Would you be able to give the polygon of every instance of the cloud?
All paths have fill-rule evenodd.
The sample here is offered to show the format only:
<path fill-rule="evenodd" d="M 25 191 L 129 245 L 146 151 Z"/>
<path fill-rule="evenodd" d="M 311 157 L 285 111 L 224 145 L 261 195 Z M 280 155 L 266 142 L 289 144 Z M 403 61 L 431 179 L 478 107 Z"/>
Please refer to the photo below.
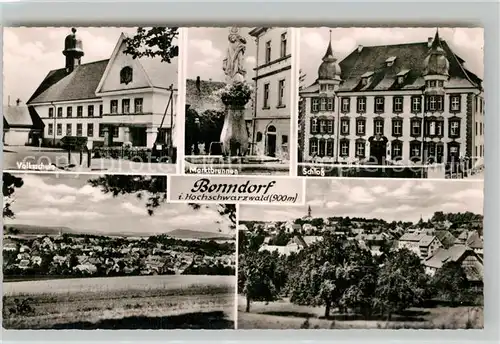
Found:
<path fill-rule="evenodd" d="M 55 197 L 51 194 L 45 194 L 42 198 L 42 202 L 46 204 L 67 204 L 74 203 L 77 197 L 73 196 L 69 196 L 71 195 L 60 197 Z"/>
<path fill-rule="evenodd" d="M 125 202 L 121 204 L 121 207 L 125 210 L 134 214 L 143 215 L 148 216 L 146 209 L 144 206 L 142 207 L 131 204 L 133 203 L 127 202 Z"/>
<path fill-rule="evenodd" d="M 93 211 L 63 211 L 56 208 L 39 208 L 41 209 L 25 210 L 21 211 L 16 214 L 16 216 L 21 217 L 41 217 L 46 218 L 52 216 L 56 217 L 71 218 L 89 218 L 87 217 L 96 218 L 101 218 L 105 216 L 100 213 Z"/>
<path fill-rule="evenodd" d="M 112 195 L 103 193 L 100 188 L 94 187 L 90 185 L 86 184 L 78 190 L 79 194 L 88 196 L 90 201 L 93 202 L 99 202 L 108 199 L 112 198 Z"/>

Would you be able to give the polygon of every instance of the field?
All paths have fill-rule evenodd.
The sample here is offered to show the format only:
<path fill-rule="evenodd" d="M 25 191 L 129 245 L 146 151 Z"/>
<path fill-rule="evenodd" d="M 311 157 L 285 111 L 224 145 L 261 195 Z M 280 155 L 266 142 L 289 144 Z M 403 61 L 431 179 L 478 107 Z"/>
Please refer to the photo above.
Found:
<path fill-rule="evenodd" d="M 234 296 L 235 276 L 191 276 L 175 275 L 173 276 L 147 276 L 63 279 L 14 282 L 3 282 L 4 297 L 3 324 L 4 329 L 172 329 L 176 328 L 191 329 L 221 329 L 234 328 Z M 16 304 L 25 301 L 29 306 L 30 310 L 16 311 Z"/>
<path fill-rule="evenodd" d="M 238 329 L 298 329 L 302 328 L 319 329 L 444 329 L 465 329 L 468 325 L 472 328 L 483 328 L 483 307 L 442 307 L 419 309 L 410 309 L 403 315 L 395 315 L 389 323 L 382 319 L 364 320 L 354 316 L 334 315 L 328 319 L 321 318 L 325 308 L 315 307 L 299 306 L 292 304 L 286 300 L 268 303 L 262 302 L 251 302 L 250 314 L 245 312 L 245 298 L 240 295 L 238 303 Z"/>

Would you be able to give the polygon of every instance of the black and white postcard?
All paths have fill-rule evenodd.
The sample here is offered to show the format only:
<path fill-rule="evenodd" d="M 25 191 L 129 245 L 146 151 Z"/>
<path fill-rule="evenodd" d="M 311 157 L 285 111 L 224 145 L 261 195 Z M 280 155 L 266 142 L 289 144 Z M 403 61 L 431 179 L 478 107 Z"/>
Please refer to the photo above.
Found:
<path fill-rule="evenodd" d="M 298 176 L 409 178 L 465 178 L 482 179 L 484 166 L 484 100 L 483 77 L 484 73 L 483 52 L 484 40 L 482 28 L 331 28 L 300 28 L 300 75 L 298 139 Z"/>
<path fill-rule="evenodd" d="M 291 101 L 294 90 L 292 80 L 292 28 L 266 28 L 262 27 L 248 28 L 230 27 L 232 28 L 189 28 L 187 32 L 186 73 L 185 166 L 185 173 L 210 174 L 239 174 L 288 175 L 290 160 L 290 141 L 292 112 L 295 108 Z"/>
<path fill-rule="evenodd" d="M 106 173 L 176 173 L 177 140 L 176 124 L 178 89 L 178 28 L 153 27 L 149 28 L 85 27 L 81 28 L 61 27 L 4 28 L 3 43 L 4 87 L 3 92 L 3 154 L 4 170 L 73 171 L 102 171 Z"/>
<path fill-rule="evenodd" d="M 236 217 L 234 205 L 172 204 L 166 203 L 166 176 L 144 177 L 140 176 L 73 174 L 12 174 L 3 172 L 3 328 L 11 329 L 235 329 L 235 225 Z"/>
<path fill-rule="evenodd" d="M 374 179 L 369 180 L 316 178 L 307 180 L 307 205 L 283 207 L 241 205 L 239 209 L 238 284 L 238 329 L 483 329 L 483 183 L 479 181 L 441 181 Z"/>

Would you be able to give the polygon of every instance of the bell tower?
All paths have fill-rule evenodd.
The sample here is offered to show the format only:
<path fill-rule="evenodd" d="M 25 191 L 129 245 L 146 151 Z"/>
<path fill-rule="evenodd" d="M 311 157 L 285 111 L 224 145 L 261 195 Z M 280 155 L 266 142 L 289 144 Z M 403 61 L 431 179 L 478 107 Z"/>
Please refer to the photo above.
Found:
<path fill-rule="evenodd" d="M 65 37 L 65 48 L 62 54 L 66 57 L 65 67 L 67 72 L 70 73 L 78 66 L 81 64 L 81 57 L 84 56 L 82 41 L 76 34 L 76 28 L 71 28 L 72 33 Z"/>

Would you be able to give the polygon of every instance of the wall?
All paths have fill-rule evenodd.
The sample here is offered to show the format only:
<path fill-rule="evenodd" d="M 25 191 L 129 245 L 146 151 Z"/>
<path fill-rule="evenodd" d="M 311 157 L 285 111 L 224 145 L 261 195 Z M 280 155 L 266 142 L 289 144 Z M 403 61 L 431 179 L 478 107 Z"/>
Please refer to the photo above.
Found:
<path fill-rule="evenodd" d="M 28 142 L 29 137 L 30 129 L 15 128 L 11 128 L 11 129 L 5 131 L 4 134 L 4 145 L 21 146 L 27 144 Z"/>

